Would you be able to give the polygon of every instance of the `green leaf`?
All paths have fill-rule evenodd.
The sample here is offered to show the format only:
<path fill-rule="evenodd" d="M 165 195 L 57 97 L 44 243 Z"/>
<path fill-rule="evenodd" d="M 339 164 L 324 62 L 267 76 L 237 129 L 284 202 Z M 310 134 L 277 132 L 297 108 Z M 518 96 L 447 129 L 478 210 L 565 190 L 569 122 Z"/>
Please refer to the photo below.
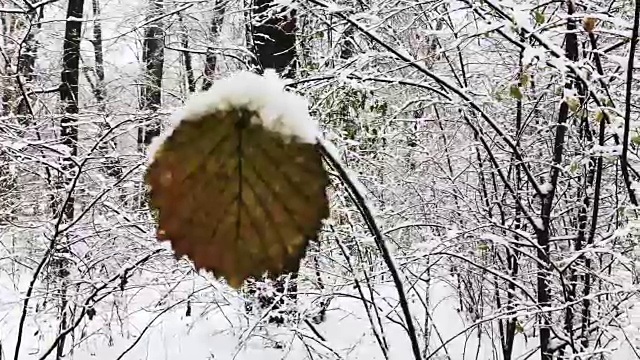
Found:
<path fill-rule="evenodd" d="M 637 146 L 640 145 L 640 135 L 634 135 L 636 136 L 632 137 L 631 142 L 635 145 Z"/>
<path fill-rule="evenodd" d="M 595 121 L 599 123 L 600 122 L 604 120 L 604 112 L 602 110 L 598 110 L 595 115 Z"/>
<path fill-rule="evenodd" d="M 524 328 L 523 324 L 519 321 L 516 321 L 515 326 L 515 332 L 518 333 L 524 333 Z"/>
<path fill-rule="evenodd" d="M 534 13 L 534 18 L 537 25 L 542 25 L 545 21 L 545 15 L 541 12 L 536 10 Z"/>
<path fill-rule="evenodd" d="M 617 210 L 619 216 L 625 216 L 625 215 L 627 208 L 624 206 L 620 206 Z"/>
<path fill-rule="evenodd" d="M 571 174 L 576 174 L 579 168 L 579 164 L 576 162 L 572 162 L 570 166 L 570 170 L 569 170 Z"/>
<path fill-rule="evenodd" d="M 187 255 L 197 267 L 211 271 L 217 276 L 224 276 L 231 287 L 239 287 L 247 277 L 261 277 L 266 271 L 271 278 L 287 272 L 297 271 L 310 239 L 316 239 L 322 220 L 330 214 L 325 190 L 329 180 L 316 144 L 298 142 L 294 139 L 286 139 L 279 133 L 268 130 L 252 119 L 261 115 L 250 110 L 237 108 L 224 111 L 219 111 L 181 122 L 164 142 L 145 174 L 145 179 L 150 188 L 150 205 L 158 213 L 158 239 L 170 241 L 177 256 Z"/>
<path fill-rule="evenodd" d="M 580 102 L 578 99 L 578 98 L 571 96 L 566 99 L 566 101 L 570 111 L 574 113 L 580 108 Z"/>
<path fill-rule="evenodd" d="M 478 245 L 478 250 L 482 251 L 480 252 L 485 252 L 489 250 L 490 249 L 489 245 L 485 243 L 482 243 Z"/>
<path fill-rule="evenodd" d="M 520 82 L 523 87 L 527 87 L 530 83 L 530 79 L 531 79 L 530 75 L 527 73 L 522 73 L 520 77 Z"/>
<path fill-rule="evenodd" d="M 523 95 L 520 88 L 517 84 L 512 84 L 510 87 L 510 93 L 511 97 L 516 98 L 514 99 L 521 100 L 523 97 Z"/>

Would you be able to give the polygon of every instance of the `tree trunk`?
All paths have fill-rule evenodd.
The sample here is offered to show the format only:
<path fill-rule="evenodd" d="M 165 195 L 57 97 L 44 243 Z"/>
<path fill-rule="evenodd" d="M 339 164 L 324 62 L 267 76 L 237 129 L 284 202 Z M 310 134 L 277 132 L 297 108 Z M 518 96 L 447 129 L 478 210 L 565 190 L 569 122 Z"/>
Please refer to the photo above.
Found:
<path fill-rule="evenodd" d="M 100 18 L 100 9 L 99 0 L 92 0 L 92 8 L 95 20 L 93 26 L 93 31 L 94 37 L 92 42 L 94 49 L 96 81 L 96 86 L 94 92 L 94 94 L 101 110 L 104 110 L 105 91 L 104 86 L 105 81 L 104 64 L 104 59 L 102 45 L 102 31 Z"/>
<path fill-rule="evenodd" d="M 296 13 L 294 9 L 287 9 L 287 11 L 277 12 L 278 9 L 271 0 L 255 0 L 254 8 L 253 31 L 253 41 L 258 64 L 261 71 L 268 69 L 275 69 L 277 73 L 286 78 L 294 78 L 296 69 L 296 51 L 295 47 L 296 37 L 295 33 L 296 29 Z"/>
<path fill-rule="evenodd" d="M 77 124 L 79 84 L 80 43 L 84 0 L 69 0 L 68 6 L 63 49 L 63 70 L 61 76 L 60 96 L 63 113 L 60 132 L 62 144 L 66 146 L 69 156 L 63 159 L 63 180 L 61 189 L 66 189 L 72 180 L 73 176 L 71 172 L 74 166 L 72 160 L 77 154 L 78 128 Z M 59 256 L 66 251 L 66 244 L 59 243 L 52 262 L 53 267 L 60 281 L 60 332 L 68 327 L 67 320 L 67 312 L 66 279 L 69 274 L 64 256 Z M 57 215 L 62 216 L 66 223 L 74 219 L 74 208 L 75 200 L 72 194 L 67 194 L 68 198 L 61 211 L 64 213 Z M 63 358 L 66 334 L 59 338 L 56 354 L 57 359 Z"/>
<path fill-rule="evenodd" d="M 552 211 L 559 176 L 565 147 L 565 138 L 567 130 L 567 123 L 569 116 L 569 105 L 564 98 L 560 106 L 557 123 L 555 137 L 553 144 L 553 156 L 549 179 L 550 191 L 542 195 L 542 205 L 541 212 L 542 228 L 535 231 L 538 244 L 537 256 L 539 260 L 537 275 L 537 298 L 539 306 L 544 307 L 550 306 L 551 294 L 549 285 L 550 281 L 551 262 L 550 255 L 550 246 Z M 554 357 L 550 352 L 551 328 L 550 313 L 540 313 L 540 348 L 541 360 L 550 360 Z M 575 32 L 575 24 L 572 20 L 567 23 L 568 32 L 565 38 L 565 51 L 568 59 L 577 59 L 577 38 Z M 573 88 L 574 82 L 570 80 L 564 86 L 568 89 Z M 568 8 L 573 8 L 572 0 L 567 0 Z"/>
<path fill-rule="evenodd" d="M 35 31 L 30 31 L 27 35 L 24 41 L 24 48 L 19 55 L 17 65 L 18 75 L 23 77 L 27 91 L 32 87 L 30 85 L 36 80 L 35 71 L 35 64 L 37 56 L 38 44 L 36 37 L 36 33 L 40 30 L 41 26 L 40 20 L 43 18 L 43 7 L 41 7 L 37 16 L 33 10 L 29 16 L 31 23 L 36 22 Z M 23 95 L 18 103 L 17 112 L 20 118 L 25 119 L 31 115 L 28 105 L 29 107 L 27 94 L 21 94 Z"/>
<path fill-rule="evenodd" d="M 209 42 L 212 44 L 217 41 L 226 9 L 226 2 L 217 2 L 213 14 L 210 25 Z M 216 54 L 209 50 L 205 56 L 204 79 L 202 89 L 204 91 L 208 90 L 212 86 L 215 73 L 217 66 L 217 61 Z"/>
<path fill-rule="evenodd" d="M 151 0 L 151 5 L 148 18 L 153 19 L 146 28 L 143 44 L 143 49 L 142 60 L 145 66 L 145 70 L 141 94 L 141 110 L 148 110 L 153 113 L 160 109 L 161 105 L 162 83 L 164 63 L 164 43 L 162 25 L 162 21 L 157 19 L 163 12 L 163 4 L 162 0 Z M 160 121 L 154 116 L 150 116 L 151 123 L 139 130 L 138 143 L 141 146 L 150 144 L 153 138 L 159 135 L 160 131 Z"/>
<path fill-rule="evenodd" d="M 2 89 L 2 107 L 0 113 L 7 115 L 11 113 L 17 115 L 19 120 L 26 125 L 28 117 L 32 115 L 28 106 L 27 92 L 31 89 L 31 84 L 36 78 L 34 70 L 38 47 L 36 36 L 41 28 L 41 20 L 43 16 L 43 6 L 38 10 L 33 9 L 22 15 L 4 13 L 0 14 L 1 33 L 4 39 L 22 39 L 21 44 L 17 44 L 14 40 L 1 44 L 5 55 L 3 58 L 4 62 L 3 77 L 7 84 Z M 15 71 L 11 66 L 15 56 L 17 55 Z"/>
<path fill-rule="evenodd" d="M 76 122 L 79 109 L 78 104 L 79 65 L 80 53 L 80 38 L 82 22 L 75 19 L 82 19 L 84 0 L 70 0 L 68 5 L 67 18 L 63 49 L 63 70 L 61 75 L 60 98 L 64 115 L 61 121 L 61 137 L 62 143 L 66 146 L 70 156 L 72 157 L 77 155 L 78 128 Z M 63 210 L 66 217 L 69 219 L 73 218 L 73 200 L 71 200 Z M 69 158 L 66 158 L 67 170 L 72 166 Z M 69 177 L 68 170 L 65 175 Z"/>
<path fill-rule="evenodd" d="M 193 65 L 192 56 L 189 50 L 189 41 L 188 28 L 185 26 L 183 17 L 181 13 L 179 13 L 178 18 L 180 25 L 180 35 L 181 45 L 184 50 L 182 53 L 182 58 L 185 69 L 187 87 L 190 95 L 196 91 L 196 82 L 193 69 Z"/>

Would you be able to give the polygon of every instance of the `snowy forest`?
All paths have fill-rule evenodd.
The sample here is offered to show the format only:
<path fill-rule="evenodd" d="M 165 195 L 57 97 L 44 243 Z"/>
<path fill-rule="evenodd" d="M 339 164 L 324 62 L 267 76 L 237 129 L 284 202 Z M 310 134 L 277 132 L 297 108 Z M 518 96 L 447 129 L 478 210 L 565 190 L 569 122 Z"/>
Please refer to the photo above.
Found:
<path fill-rule="evenodd" d="M 640 359 L 640 71 L 636 52 L 640 22 L 640 0 L 0 0 L 0 360 L 45 359 L 126 359 L 465 360 Z M 315 238 L 310 240 L 299 265 L 279 277 L 253 277 L 239 287 L 196 266 L 192 258 L 176 255 L 171 243 L 158 238 L 158 215 L 150 208 L 145 177 L 152 145 L 193 95 L 206 93 L 237 72 L 276 73 L 289 91 L 305 99 L 322 141 L 332 150 L 323 163 L 327 175 L 328 214 Z M 216 208 L 224 205 L 193 188 L 191 197 Z M 279 177 L 277 164 L 298 161 L 284 158 L 260 165 Z M 279 203 L 303 204 L 302 194 L 291 194 Z"/>

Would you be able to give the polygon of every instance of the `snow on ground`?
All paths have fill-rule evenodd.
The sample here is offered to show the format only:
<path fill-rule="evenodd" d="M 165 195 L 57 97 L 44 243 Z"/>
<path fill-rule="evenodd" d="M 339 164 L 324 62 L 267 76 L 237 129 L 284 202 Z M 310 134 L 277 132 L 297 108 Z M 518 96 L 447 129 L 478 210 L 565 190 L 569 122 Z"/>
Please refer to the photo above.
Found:
<path fill-rule="evenodd" d="M 65 359 L 110 359 L 149 360 L 168 359 L 265 360 L 288 359 L 384 359 L 357 291 L 350 286 L 331 291 L 336 295 L 330 303 L 325 321 L 315 325 L 302 321 L 290 326 L 280 327 L 264 324 L 259 314 L 246 315 L 241 294 L 203 274 L 194 273 L 183 261 L 176 264 L 162 260 L 133 277 L 127 291 L 121 292 L 117 283 L 108 297 L 95 305 L 96 315 L 92 320 L 85 319 L 76 330 L 74 337 L 68 339 L 65 349 L 74 348 Z M 449 275 L 442 270 L 433 276 L 429 286 L 429 317 L 416 294 L 426 294 L 427 290 L 416 285 L 409 298 L 416 325 L 422 330 L 427 323 L 429 348 L 424 358 L 434 360 L 501 359 L 497 334 L 486 323 L 479 335 L 470 317 L 459 311 L 459 303 Z M 22 295 L 28 287 L 30 273 L 11 271 L 12 258 L 0 255 L 0 360 L 13 359 L 22 306 Z M 41 359 L 55 339 L 59 324 L 51 291 L 34 293 L 24 327 L 20 359 Z M 394 321 L 401 319 L 396 290 L 390 282 L 382 282 L 375 286 L 375 300 L 381 316 L 390 359 L 413 359 L 411 348 L 404 329 Z M 612 358 L 629 359 L 636 358 L 636 345 L 639 341 L 640 307 L 629 304 L 617 325 L 627 333 L 618 332 L 618 343 L 608 345 L 613 351 Z M 528 331 L 528 339 L 522 334 L 516 335 L 513 359 L 537 360 L 537 339 Z M 318 299 L 319 293 L 301 287 L 297 308 L 301 314 L 308 315 L 314 311 L 314 301 Z M 187 299 L 191 299 L 191 314 L 187 317 Z M 420 329 L 420 341 L 424 345 L 425 337 Z M 314 327 L 319 335 L 315 334 L 309 324 Z M 484 313 L 486 319 L 492 314 Z"/>
<path fill-rule="evenodd" d="M 97 308 L 98 312 L 94 320 L 82 323 L 82 332 L 91 335 L 77 345 L 69 359 L 215 359 L 220 360 L 265 359 L 304 359 L 309 358 L 340 359 L 384 359 L 382 353 L 374 337 L 361 301 L 355 297 L 339 296 L 332 301 L 325 321 L 315 326 L 325 341 L 320 340 L 303 321 L 297 328 L 256 326 L 258 316 L 246 317 L 238 294 L 197 275 L 193 281 L 185 281 L 161 302 L 158 289 L 146 288 L 134 293 L 116 294 Z M 444 282 L 433 282 L 430 291 L 431 332 L 430 345 L 432 350 L 438 348 L 442 339 L 456 338 L 430 358 L 435 360 L 446 359 L 458 360 L 499 358 L 489 338 L 485 335 L 479 340 L 475 330 L 456 337 L 469 323 L 456 309 L 458 305 L 452 288 Z M 19 294 L 5 275 L 0 284 L 0 339 L 2 346 L 1 359 L 12 359 L 21 305 Z M 52 341 L 57 330 L 55 314 L 30 312 L 24 334 L 20 359 L 38 359 Z M 391 359 L 412 359 L 409 342 L 403 329 L 389 320 L 384 320 L 385 337 L 389 344 Z M 375 288 L 379 293 L 376 301 L 383 317 L 393 311 L 388 304 L 394 304 L 395 288 L 386 284 Z M 193 303 L 191 316 L 186 316 L 186 294 L 194 291 L 199 292 Z M 417 324 L 424 324 L 424 315 L 420 302 L 412 302 Z M 310 296 L 300 296 L 300 310 L 310 309 Z M 519 336 L 516 353 L 524 353 L 523 338 Z M 355 290 L 350 289 L 343 294 L 358 295 Z M 20 290 L 24 290 L 26 283 L 23 278 Z M 129 347 L 133 347 L 124 356 L 120 357 Z"/>

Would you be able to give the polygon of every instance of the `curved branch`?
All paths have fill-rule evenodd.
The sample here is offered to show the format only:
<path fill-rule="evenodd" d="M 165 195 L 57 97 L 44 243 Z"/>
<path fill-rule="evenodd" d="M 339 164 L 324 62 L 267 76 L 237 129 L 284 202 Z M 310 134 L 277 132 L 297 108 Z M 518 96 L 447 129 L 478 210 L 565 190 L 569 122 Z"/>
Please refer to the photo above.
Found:
<path fill-rule="evenodd" d="M 405 319 L 407 332 L 411 342 L 412 350 L 415 360 L 421 360 L 421 353 L 416 331 L 405 292 L 402 280 L 389 250 L 386 244 L 382 233 L 375 222 L 374 218 L 364 199 L 363 194 L 360 193 L 355 183 L 347 173 L 347 171 L 338 158 L 331 150 L 333 146 L 322 139 L 318 138 L 319 149 L 326 161 L 339 173 L 341 182 L 345 185 L 350 196 L 358 208 L 375 240 L 376 244 L 391 275 L 398 294 L 400 305 Z"/>

